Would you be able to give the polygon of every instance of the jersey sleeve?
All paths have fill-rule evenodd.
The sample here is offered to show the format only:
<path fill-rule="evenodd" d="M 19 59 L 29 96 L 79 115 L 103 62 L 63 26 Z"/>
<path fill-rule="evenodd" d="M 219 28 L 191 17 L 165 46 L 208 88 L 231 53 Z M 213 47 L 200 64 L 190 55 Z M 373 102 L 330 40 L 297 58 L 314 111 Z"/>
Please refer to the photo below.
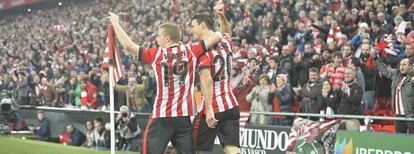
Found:
<path fill-rule="evenodd" d="M 142 61 L 148 64 L 152 64 L 155 60 L 155 56 L 157 55 L 158 49 L 159 48 L 149 48 L 139 47 L 137 54 L 138 54 L 137 57 L 138 57 L 138 61 Z"/>
<path fill-rule="evenodd" d="M 208 58 L 207 54 L 206 54 L 202 55 L 202 56 L 198 58 L 197 66 L 199 70 L 208 69 L 210 69 L 211 65 L 211 61 L 209 57 Z"/>
<path fill-rule="evenodd" d="M 187 48 L 191 49 L 190 50 L 197 58 L 204 54 L 206 51 L 207 53 L 207 48 L 205 44 L 204 40 L 202 41 L 196 42 L 188 44 L 187 43 Z"/>

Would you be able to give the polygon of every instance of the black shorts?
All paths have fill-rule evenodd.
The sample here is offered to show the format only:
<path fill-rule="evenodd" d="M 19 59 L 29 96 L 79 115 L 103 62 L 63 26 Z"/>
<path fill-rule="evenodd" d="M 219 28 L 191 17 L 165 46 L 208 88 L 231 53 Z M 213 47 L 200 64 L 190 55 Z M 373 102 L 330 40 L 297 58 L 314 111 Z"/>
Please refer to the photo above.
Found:
<path fill-rule="evenodd" d="M 209 128 L 206 122 L 205 114 L 198 114 L 194 120 L 193 128 L 194 126 L 194 137 L 195 149 L 198 151 L 210 151 L 213 149 L 215 137 L 218 136 L 221 144 L 224 148 L 225 145 L 233 145 L 239 147 L 239 128 L 240 130 L 239 124 L 240 114 L 239 107 L 236 107 L 229 110 L 215 114 L 215 118 L 219 121 L 218 122 L 215 128 Z"/>
<path fill-rule="evenodd" d="M 171 118 L 150 118 L 145 130 L 144 135 L 142 150 L 142 154 L 163 154 L 166 148 L 169 141 L 172 143 L 177 153 L 186 154 L 195 154 L 194 147 L 192 126 L 191 122 L 190 117 L 173 117 Z"/>

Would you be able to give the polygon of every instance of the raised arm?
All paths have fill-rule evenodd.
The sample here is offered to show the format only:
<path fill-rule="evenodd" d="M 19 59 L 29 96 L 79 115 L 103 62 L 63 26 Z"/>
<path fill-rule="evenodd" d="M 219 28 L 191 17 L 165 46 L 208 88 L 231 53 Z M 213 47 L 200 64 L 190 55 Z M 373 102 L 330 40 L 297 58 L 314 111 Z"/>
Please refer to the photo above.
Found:
<path fill-rule="evenodd" d="M 214 8 L 216 11 L 218 15 L 219 19 L 220 29 L 222 33 L 227 33 L 230 37 L 231 35 L 231 30 L 230 25 L 227 19 L 226 18 L 224 8 L 224 4 L 217 4 Z"/>
<path fill-rule="evenodd" d="M 139 48 L 139 46 L 133 42 L 123 29 L 119 23 L 119 16 L 111 12 L 109 12 L 110 17 L 109 15 L 108 19 L 109 18 L 112 25 L 114 29 L 116 35 L 118 39 L 121 43 L 123 47 L 124 47 L 132 54 L 136 55 Z"/>

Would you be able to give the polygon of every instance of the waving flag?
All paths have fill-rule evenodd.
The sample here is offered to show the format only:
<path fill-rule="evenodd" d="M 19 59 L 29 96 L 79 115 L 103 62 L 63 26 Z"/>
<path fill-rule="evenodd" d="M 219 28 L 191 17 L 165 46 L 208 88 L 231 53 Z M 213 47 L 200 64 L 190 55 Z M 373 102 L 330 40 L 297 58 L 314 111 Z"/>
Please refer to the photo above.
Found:
<path fill-rule="evenodd" d="M 336 132 L 339 126 L 340 120 L 334 120 L 321 122 L 300 118 L 296 118 L 293 123 L 289 136 L 288 143 L 288 153 L 317 153 L 322 154 L 329 153 L 333 153 L 334 145 L 333 143 Z"/>
<path fill-rule="evenodd" d="M 113 75 L 114 79 L 112 81 L 116 82 L 115 83 L 119 81 L 120 79 L 124 74 L 124 72 L 120 55 L 118 46 L 116 41 L 115 40 L 114 30 L 112 26 L 113 25 L 108 25 L 107 35 L 105 52 L 104 54 L 102 68 L 107 71 L 109 71 L 109 67 L 112 62 L 114 68 L 112 73 L 115 75 Z"/>

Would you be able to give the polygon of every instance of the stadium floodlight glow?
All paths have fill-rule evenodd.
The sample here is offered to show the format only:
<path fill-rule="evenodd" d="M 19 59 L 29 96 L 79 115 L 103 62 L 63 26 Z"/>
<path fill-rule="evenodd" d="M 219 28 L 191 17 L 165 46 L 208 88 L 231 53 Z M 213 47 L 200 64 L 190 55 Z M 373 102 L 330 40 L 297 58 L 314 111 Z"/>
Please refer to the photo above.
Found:
<path fill-rule="evenodd" d="M 62 2 L 59 2 L 58 5 L 61 6 L 62 6 Z"/>
<path fill-rule="evenodd" d="M 31 11 L 30 7 L 29 9 L 27 9 L 28 12 L 32 12 Z"/>

